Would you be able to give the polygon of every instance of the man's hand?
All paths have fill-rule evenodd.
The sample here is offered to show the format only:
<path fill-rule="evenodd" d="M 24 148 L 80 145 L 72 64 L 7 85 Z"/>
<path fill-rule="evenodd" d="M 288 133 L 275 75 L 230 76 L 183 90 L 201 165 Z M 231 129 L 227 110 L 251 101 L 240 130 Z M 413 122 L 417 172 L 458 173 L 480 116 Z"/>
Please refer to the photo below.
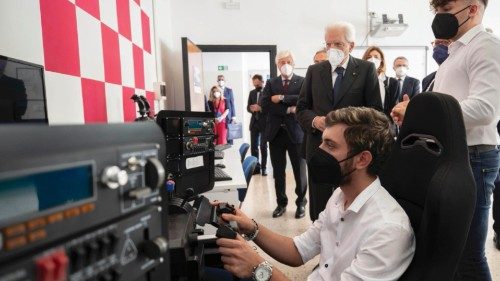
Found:
<path fill-rule="evenodd" d="M 323 132 L 324 131 L 326 127 L 325 122 L 326 117 L 324 116 L 318 116 L 314 118 L 313 123 L 314 128 L 315 128 Z"/>
<path fill-rule="evenodd" d="M 250 108 L 251 112 L 259 112 L 261 111 L 261 107 L 257 104 L 254 104 L 250 105 Z"/>
<path fill-rule="evenodd" d="M 253 272 L 253 268 L 260 264 L 264 259 L 256 253 L 248 243 L 239 235 L 237 235 L 236 239 L 227 239 L 223 238 L 217 239 L 216 243 L 219 247 L 219 250 L 222 256 L 221 260 L 224 264 L 224 268 L 236 276 L 240 278 L 247 278 L 251 277 Z"/>
<path fill-rule="evenodd" d="M 410 100 L 408 95 L 406 93 L 403 97 L 403 101 L 399 103 L 392 109 L 390 114 L 394 121 L 398 126 L 401 126 L 405 115 L 406 109 Z"/>
<path fill-rule="evenodd" d="M 271 98 L 271 100 L 272 102 L 278 104 L 276 103 L 280 103 L 281 99 L 281 95 L 279 94 L 275 95 L 274 94 Z"/>
<path fill-rule="evenodd" d="M 295 114 L 296 112 L 296 106 L 291 106 L 287 108 L 287 114 Z"/>
<path fill-rule="evenodd" d="M 236 221 L 236 222 L 238 226 L 238 232 L 241 234 L 245 234 L 252 233 L 255 229 L 255 223 L 243 213 L 240 209 L 236 208 L 235 209 L 235 215 L 231 214 L 225 213 L 221 216 L 223 220 L 228 221 Z"/>

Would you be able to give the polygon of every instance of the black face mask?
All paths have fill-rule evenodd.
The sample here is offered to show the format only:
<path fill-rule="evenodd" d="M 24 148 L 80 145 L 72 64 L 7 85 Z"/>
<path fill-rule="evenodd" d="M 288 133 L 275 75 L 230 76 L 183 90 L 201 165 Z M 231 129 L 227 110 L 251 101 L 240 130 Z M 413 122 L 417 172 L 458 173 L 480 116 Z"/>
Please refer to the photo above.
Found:
<path fill-rule="evenodd" d="M 461 24 L 458 23 L 458 20 L 455 15 L 469 8 L 472 5 L 470 5 L 453 14 L 449 13 L 437 13 L 432 23 L 432 28 L 434 35 L 436 39 L 450 39 L 456 36 L 458 32 L 459 27 L 461 26 L 470 19 L 470 17 Z"/>
<path fill-rule="evenodd" d="M 357 154 L 348 157 L 340 161 L 322 149 L 318 147 L 309 161 L 309 172 L 311 176 L 311 180 L 317 183 L 328 184 L 334 187 L 338 187 L 346 177 L 352 173 L 355 169 L 345 174 L 342 174 L 340 163 L 352 158 Z"/>
<path fill-rule="evenodd" d="M 262 90 L 262 86 L 257 86 L 254 88 L 258 91 L 261 91 Z"/>

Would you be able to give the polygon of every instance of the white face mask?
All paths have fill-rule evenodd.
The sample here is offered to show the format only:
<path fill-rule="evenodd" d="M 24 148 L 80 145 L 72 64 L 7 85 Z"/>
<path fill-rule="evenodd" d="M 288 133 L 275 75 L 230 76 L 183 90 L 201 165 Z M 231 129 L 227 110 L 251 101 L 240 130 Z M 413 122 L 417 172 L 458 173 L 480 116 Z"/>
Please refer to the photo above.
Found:
<path fill-rule="evenodd" d="M 215 98 L 220 98 L 221 97 L 221 93 L 219 92 L 214 92 L 214 94 L 213 94 Z"/>
<path fill-rule="evenodd" d="M 345 53 L 341 50 L 334 48 L 330 48 L 328 51 L 328 59 L 330 63 L 334 69 L 341 64 L 345 57 Z"/>
<path fill-rule="evenodd" d="M 224 87 L 225 83 L 225 81 L 224 80 L 220 80 L 219 82 L 218 80 L 218 84 L 220 87 Z"/>
<path fill-rule="evenodd" d="M 408 69 L 406 67 L 402 66 L 401 66 L 395 69 L 395 71 L 397 76 L 400 77 L 405 76 L 407 72 Z"/>
<path fill-rule="evenodd" d="M 293 73 L 294 68 L 290 64 L 286 64 L 284 65 L 280 68 L 280 70 L 281 74 L 285 76 L 290 77 Z"/>
<path fill-rule="evenodd" d="M 371 63 L 375 64 L 375 67 L 378 71 L 379 66 L 380 68 L 381 61 L 380 59 L 372 57 L 373 58 L 369 58 L 368 61 L 373 62 Z"/>

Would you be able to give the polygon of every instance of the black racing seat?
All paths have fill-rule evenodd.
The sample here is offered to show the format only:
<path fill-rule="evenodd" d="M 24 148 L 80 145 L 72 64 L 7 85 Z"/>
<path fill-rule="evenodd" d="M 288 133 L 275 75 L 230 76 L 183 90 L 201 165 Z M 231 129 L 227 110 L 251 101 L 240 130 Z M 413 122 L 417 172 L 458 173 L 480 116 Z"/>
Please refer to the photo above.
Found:
<path fill-rule="evenodd" d="M 415 96 L 410 102 L 397 140 L 380 176 L 382 184 L 401 205 L 409 217 L 416 236 L 416 252 L 411 264 L 400 280 L 417 280 L 422 281 L 453 280 L 467 237 L 475 206 L 476 196 L 476 186 L 469 162 L 464 123 L 460 106 L 456 99 L 448 95 L 430 92 Z"/>

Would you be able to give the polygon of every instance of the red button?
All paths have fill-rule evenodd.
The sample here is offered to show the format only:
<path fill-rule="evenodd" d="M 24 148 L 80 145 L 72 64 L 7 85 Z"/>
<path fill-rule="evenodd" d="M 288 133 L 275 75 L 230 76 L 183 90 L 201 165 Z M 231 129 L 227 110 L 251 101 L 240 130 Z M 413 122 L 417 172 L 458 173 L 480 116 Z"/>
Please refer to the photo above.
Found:
<path fill-rule="evenodd" d="M 192 140 L 193 144 L 195 144 L 195 145 L 199 143 L 199 141 L 197 137 L 193 137 Z"/>
<path fill-rule="evenodd" d="M 48 256 L 40 259 L 36 261 L 37 275 L 37 281 L 54 281 L 54 277 L 55 271 L 56 266 L 53 260 L 50 256 Z"/>
<path fill-rule="evenodd" d="M 51 255 L 53 261 L 55 265 L 55 268 L 54 281 L 66 281 L 67 279 L 67 272 L 69 260 L 65 252 L 61 250 L 56 252 Z"/>

